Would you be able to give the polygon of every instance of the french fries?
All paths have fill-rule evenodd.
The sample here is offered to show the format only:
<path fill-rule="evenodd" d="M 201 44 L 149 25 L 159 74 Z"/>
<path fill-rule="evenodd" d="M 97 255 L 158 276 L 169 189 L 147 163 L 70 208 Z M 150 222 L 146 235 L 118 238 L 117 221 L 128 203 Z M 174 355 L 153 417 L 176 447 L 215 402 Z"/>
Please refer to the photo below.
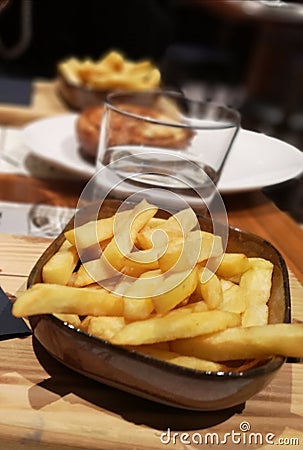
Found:
<path fill-rule="evenodd" d="M 34 285 L 21 295 L 13 305 L 13 314 L 18 317 L 40 314 L 52 314 L 89 334 L 127 348 L 162 359 L 166 362 L 199 370 L 239 370 L 242 361 L 250 367 L 259 360 L 276 355 L 299 357 L 303 356 L 303 326 L 290 324 L 268 324 L 268 301 L 271 295 L 273 263 L 261 258 L 252 258 L 242 253 L 223 253 L 221 238 L 203 230 L 197 229 L 198 221 L 190 209 L 175 214 L 164 220 L 156 217 L 157 207 L 143 200 L 132 209 L 116 213 L 111 217 L 90 222 L 65 232 L 65 241 L 44 266 L 42 272 L 43 282 Z M 91 259 L 81 261 L 81 255 L 90 253 L 97 246 L 101 254 Z M 215 270 L 213 261 L 218 261 Z M 240 363 L 227 363 L 234 360 Z"/>
<path fill-rule="evenodd" d="M 159 86 L 161 78 L 160 71 L 149 60 L 136 62 L 131 61 L 127 59 L 118 51 L 111 51 L 95 62 L 91 59 L 80 60 L 76 58 L 70 58 L 60 62 L 58 65 L 58 71 L 68 82 L 74 85 L 83 85 L 96 90 L 129 89 L 143 90 L 155 88 Z"/>

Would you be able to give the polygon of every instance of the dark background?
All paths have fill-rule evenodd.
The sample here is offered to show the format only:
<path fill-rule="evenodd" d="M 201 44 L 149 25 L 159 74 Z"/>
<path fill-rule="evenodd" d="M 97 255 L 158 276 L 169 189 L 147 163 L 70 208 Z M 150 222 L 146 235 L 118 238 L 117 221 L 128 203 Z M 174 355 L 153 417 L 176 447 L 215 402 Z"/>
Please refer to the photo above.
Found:
<path fill-rule="evenodd" d="M 32 38 L 26 51 L 16 59 L 9 60 L 0 55 L 0 71 L 14 75 L 51 77 L 55 76 L 56 62 L 61 59 L 73 55 L 80 57 L 89 56 L 96 59 L 113 47 L 125 52 L 130 59 L 152 58 L 156 63 L 161 64 L 171 46 L 177 44 L 187 44 L 206 52 L 203 60 L 212 63 L 213 51 L 224 50 L 233 65 L 233 75 L 236 81 L 241 80 L 244 62 L 249 56 L 249 49 L 251 37 L 250 26 L 233 25 L 219 19 L 203 8 L 190 6 L 190 2 L 171 0 L 112 0 L 108 1 L 98 0 L 75 1 L 69 0 L 24 0 L 32 4 Z M 23 0 L 11 0 L 0 15 L 0 40 L 8 47 L 13 46 L 20 36 L 21 20 L 21 5 Z M 198 77 L 205 74 L 199 72 L 198 64 L 190 69 L 197 70 L 194 76 Z M 201 54 L 189 55 L 194 63 L 195 57 L 201 60 Z M 225 79 L 228 74 L 221 73 L 220 77 Z M 206 69 L 206 63 L 202 69 Z"/>

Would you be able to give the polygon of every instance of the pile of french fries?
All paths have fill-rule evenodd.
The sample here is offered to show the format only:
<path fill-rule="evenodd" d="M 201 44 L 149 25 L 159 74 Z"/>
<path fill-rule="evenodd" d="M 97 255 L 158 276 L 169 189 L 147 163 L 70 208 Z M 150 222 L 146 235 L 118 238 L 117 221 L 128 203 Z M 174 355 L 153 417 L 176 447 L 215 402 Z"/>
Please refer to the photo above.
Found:
<path fill-rule="evenodd" d="M 92 89 L 101 90 L 123 89 L 128 90 L 134 89 L 141 90 L 157 88 L 160 84 L 161 78 L 160 72 L 150 60 L 146 60 L 135 62 L 128 60 L 119 51 L 111 51 L 97 61 L 88 58 L 83 60 L 76 58 L 69 58 L 58 63 L 58 71 L 66 81 L 74 85 L 82 86 L 86 86 Z"/>
<path fill-rule="evenodd" d="M 236 370 L 245 361 L 252 364 L 275 355 L 294 357 L 303 357 L 303 326 L 295 324 L 268 324 L 268 301 L 271 295 L 273 264 L 265 259 L 248 257 L 242 253 L 224 253 L 220 236 L 201 230 L 196 215 L 190 207 L 164 219 L 156 218 L 157 207 L 143 200 L 132 208 L 117 212 L 113 216 L 89 222 L 65 232 L 63 244 L 44 266 L 42 272 L 43 282 L 35 284 L 17 298 L 13 306 L 13 314 L 18 317 L 50 313 L 91 335 L 172 363 L 200 370 L 220 371 L 225 370 Z"/>

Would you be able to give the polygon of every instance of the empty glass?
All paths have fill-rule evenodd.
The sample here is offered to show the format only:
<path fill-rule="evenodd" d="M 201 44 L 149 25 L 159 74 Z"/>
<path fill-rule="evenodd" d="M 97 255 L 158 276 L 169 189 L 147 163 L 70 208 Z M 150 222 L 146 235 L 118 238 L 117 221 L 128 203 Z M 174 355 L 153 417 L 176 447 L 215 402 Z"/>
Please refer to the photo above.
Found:
<path fill-rule="evenodd" d="M 150 92 L 115 93 L 108 96 L 105 102 L 97 161 L 97 171 L 105 165 L 121 180 L 131 183 L 135 186 L 154 186 L 174 190 L 194 190 L 204 197 L 210 196 L 220 177 L 227 156 L 240 125 L 240 116 L 238 112 L 230 108 L 209 102 L 203 102 L 187 99 L 183 94 L 175 92 L 156 91 Z"/>

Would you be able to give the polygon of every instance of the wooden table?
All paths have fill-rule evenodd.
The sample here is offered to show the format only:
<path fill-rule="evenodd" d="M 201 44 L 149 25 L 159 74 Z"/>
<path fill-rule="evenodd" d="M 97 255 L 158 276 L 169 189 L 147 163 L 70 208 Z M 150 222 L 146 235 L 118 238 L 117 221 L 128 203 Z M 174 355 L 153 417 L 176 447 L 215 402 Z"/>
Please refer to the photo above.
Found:
<path fill-rule="evenodd" d="M 222 437 L 226 433 L 239 432 L 241 423 L 248 422 L 252 432 L 261 433 L 264 440 L 266 433 L 273 433 L 276 439 L 281 438 L 286 443 L 296 439 L 288 448 L 300 448 L 303 444 L 303 365 L 298 363 L 286 363 L 268 387 L 241 406 L 232 410 L 208 413 L 183 411 L 152 403 L 104 386 L 74 373 L 62 366 L 45 353 L 34 339 L 29 337 L 24 339 L 14 339 L 0 342 L 0 449 L 13 450 L 18 448 L 34 450 L 40 448 L 49 450 L 66 449 L 133 450 L 145 449 L 152 450 L 165 448 L 175 449 L 194 448 L 181 443 L 180 437 L 164 446 L 159 437 L 169 428 L 174 432 L 200 433 L 203 438 L 207 432 L 216 433 Z M 224 200 L 231 225 L 256 233 L 270 240 L 283 255 L 290 271 L 293 319 L 303 321 L 302 289 L 303 275 L 303 231 L 288 215 L 282 212 L 259 191 L 249 193 L 225 196 Z M 48 180 L 16 175 L 0 174 L 0 199 L 24 202 L 42 202 L 54 205 L 76 206 L 78 197 L 83 187 L 83 182 L 69 182 L 62 180 Z M 38 258 L 50 242 L 46 239 L 20 236 L 0 235 L 0 284 L 4 290 L 12 294 L 24 289 L 28 274 Z M 16 113 L 11 113 L 9 122 L 19 125 L 37 117 L 55 113 L 55 109 L 48 110 L 46 101 L 41 100 L 28 108 L 14 108 Z M 4 105 L 0 109 L 0 121 L 8 123 Z M 46 92 L 54 99 L 54 94 L 52 86 L 45 84 Z M 240 448 L 231 440 L 226 448 Z M 270 448 L 264 443 L 257 448 Z M 61 112 L 65 106 L 60 104 Z"/>

